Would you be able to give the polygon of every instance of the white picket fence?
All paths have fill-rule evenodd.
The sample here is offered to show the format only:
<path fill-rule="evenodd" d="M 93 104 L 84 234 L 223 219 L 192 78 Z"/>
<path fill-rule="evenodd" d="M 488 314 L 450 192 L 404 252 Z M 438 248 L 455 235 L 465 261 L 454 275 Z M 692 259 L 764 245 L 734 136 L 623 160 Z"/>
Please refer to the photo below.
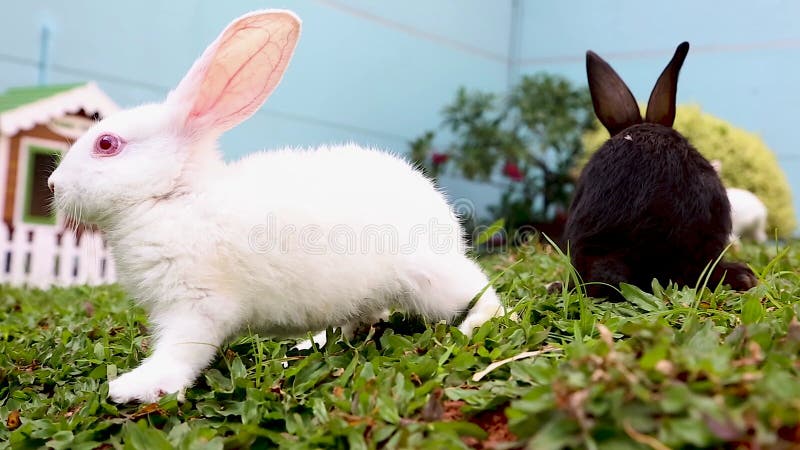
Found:
<path fill-rule="evenodd" d="M 99 233 L 84 232 L 79 241 L 71 230 L 58 230 L 54 227 L 15 225 L 13 233 L 9 233 L 8 227 L 0 223 L 0 283 L 6 283 L 18 286 L 27 286 L 45 288 L 52 286 L 95 285 L 115 282 L 115 274 L 113 260 L 105 242 Z M 58 233 L 62 231 L 60 239 Z"/>

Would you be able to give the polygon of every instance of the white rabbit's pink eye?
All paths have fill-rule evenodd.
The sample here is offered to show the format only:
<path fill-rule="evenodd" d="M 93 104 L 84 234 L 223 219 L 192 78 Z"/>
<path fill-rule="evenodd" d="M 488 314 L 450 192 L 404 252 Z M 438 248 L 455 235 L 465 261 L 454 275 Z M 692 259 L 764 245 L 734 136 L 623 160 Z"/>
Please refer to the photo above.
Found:
<path fill-rule="evenodd" d="M 98 137 L 95 143 L 94 153 L 98 156 L 114 156 L 121 150 L 124 145 L 124 141 L 116 135 L 110 134 L 103 134 Z"/>

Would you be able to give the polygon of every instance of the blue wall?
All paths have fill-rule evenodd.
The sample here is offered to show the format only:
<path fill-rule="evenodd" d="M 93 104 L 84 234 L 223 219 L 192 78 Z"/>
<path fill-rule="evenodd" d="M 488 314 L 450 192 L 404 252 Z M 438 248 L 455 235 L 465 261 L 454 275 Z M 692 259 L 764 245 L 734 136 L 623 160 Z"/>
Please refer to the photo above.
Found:
<path fill-rule="evenodd" d="M 796 191 L 800 186 L 800 158 L 794 125 L 800 117 L 800 92 L 794 84 L 800 77 L 800 3 L 774 0 L 730 0 L 724 3 L 675 0 L 670 2 L 563 0 L 556 2 L 521 1 L 515 11 L 511 1 L 453 0 L 369 1 L 365 0 L 243 1 L 110 2 L 97 0 L 8 2 L 0 17 L 0 88 L 36 83 L 40 28 L 47 24 L 52 30 L 48 82 L 57 83 L 94 79 L 123 107 L 160 99 L 175 84 L 202 50 L 234 16 L 261 7 L 294 9 L 304 21 L 304 33 L 284 81 L 259 114 L 223 138 L 223 149 L 230 159 L 253 150 L 288 145 L 309 145 L 350 140 L 405 152 L 408 140 L 439 124 L 441 107 L 450 101 L 457 86 L 494 91 L 506 89 L 509 73 L 519 74 L 545 70 L 561 73 L 581 84 L 585 83 L 583 57 L 589 47 L 610 60 L 640 99 L 646 99 L 654 81 L 678 42 L 689 39 L 693 46 L 682 75 L 678 102 L 699 102 L 705 110 L 762 135 L 777 154 Z M 496 189 L 448 179 L 448 187 L 454 196 L 469 196 L 482 205 L 494 201 Z M 519 15 L 522 31 L 510 61 L 509 51 L 512 10 Z"/>

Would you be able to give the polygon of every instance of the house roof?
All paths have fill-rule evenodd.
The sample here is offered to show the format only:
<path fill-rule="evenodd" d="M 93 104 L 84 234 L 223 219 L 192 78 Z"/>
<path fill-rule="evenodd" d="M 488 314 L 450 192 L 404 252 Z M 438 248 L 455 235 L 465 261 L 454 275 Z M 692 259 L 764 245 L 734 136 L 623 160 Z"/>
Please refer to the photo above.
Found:
<path fill-rule="evenodd" d="M 6 91 L 0 94 L 0 112 L 10 110 L 26 104 L 32 103 L 36 101 L 59 93 L 64 92 L 83 85 L 83 83 L 76 84 L 54 85 L 30 87 L 20 87 L 10 88 Z"/>
<path fill-rule="evenodd" d="M 118 110 L 118 106 L 93 82 L 74 84 L 38 86 L 34 87 L 19 87 L 11 88 L 0 94 L 0 134 L 13 135 L 23 130 L 32 128 L 38 124 L 47 123 L 58 117 L 83 110 L 90 114 L 96 112 L 103 116 L 110 114 Z"/>

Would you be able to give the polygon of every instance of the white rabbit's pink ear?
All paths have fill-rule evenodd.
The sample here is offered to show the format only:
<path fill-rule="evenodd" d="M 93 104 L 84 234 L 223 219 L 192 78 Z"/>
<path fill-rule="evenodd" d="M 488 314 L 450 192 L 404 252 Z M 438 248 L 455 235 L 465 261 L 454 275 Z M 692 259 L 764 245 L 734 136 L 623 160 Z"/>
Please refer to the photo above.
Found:
<path fill-rule="evenodd" d="M 269 10 L 247 14 L 233 21 L 207 49 L 195 63 L 176 89 L 169 94 L 167 102 L 176 106 L 185 132 L 192 135 L 203 132 L 224 132 L 250 117 L 262 104 L 279 83 L 292 55 L 299 37 L 301 25 L 299 18 L 289 11 Z"/>

